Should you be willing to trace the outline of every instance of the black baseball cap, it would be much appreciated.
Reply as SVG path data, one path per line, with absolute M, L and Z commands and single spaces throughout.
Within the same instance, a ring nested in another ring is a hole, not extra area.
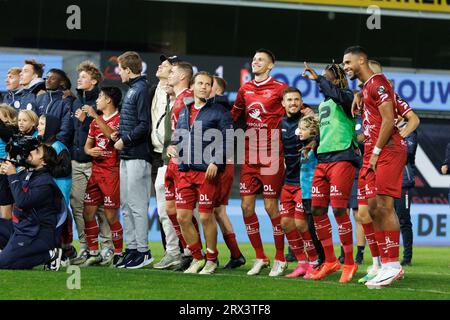
M 176 55 L 168 57 L 165 55 L 161 55 L 160 57 L 160 61 L 163 62 L 167 60 L 172 65 L 173 65 L 181 61 Z

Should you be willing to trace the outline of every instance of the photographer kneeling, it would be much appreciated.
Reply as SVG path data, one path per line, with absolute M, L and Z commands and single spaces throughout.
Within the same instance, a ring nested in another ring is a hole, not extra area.
M 0 167 L 0 174 L 7 174 L 7 181 L 14 200 L 13 215 L 12 221 L 0 219 L 0 265 L 0 269 L 29 269 L 45 263 L 49 269 L 57 271 L 60 265 L 61 249 L 56 249 L 58 236 L 57 231 L 57 223 L 66 212 L 64 200 L 50 173 L 51 169 L 57 165 L 57 156 L 55 150 L 49 146 L 40 144 L 37 148 L 31 151 L 28 156 L 26 162 L 27 169 L 16 174 L 16 165 L 9 161 L 2 163 Z

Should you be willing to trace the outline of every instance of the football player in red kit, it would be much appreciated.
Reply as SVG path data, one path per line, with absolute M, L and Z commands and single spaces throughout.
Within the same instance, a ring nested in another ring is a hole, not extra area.
M 393 89 L 386 77 L 382 74 L 375 74 L 370 68 L 367 53 L 361 47 L 355 46 L 346 49 L 343 58 L 344 68 L 348 76 L 352 79 L 358 78 L 363 84 L 363 97 L 364 101 L 363 114 L 363 121 L 364 133 L 366 137 L 365 150 L 366 157 L 370 157 L 366 170 L 362 170 L 359 175 L 366 179 L 365 189 L 368 200 L 369 212 L 373 220 L 375 236 L 379 249 L 387 253 L 386 258 L 382 263 L 382 268 L 376 277 L 365 283 L 370 288 L 386 286 L 403 276 L 404 272 L 399 262 L 399 243 L 400 237 L 399 222 L 394 209 L 394 198 L 401 197 L 402 183 L 402 173 L 406 160 L 406 145 L 395 126 L 396 112 L 396 101 Z
M 256 194 L 263 193 L 265 210 L 269 214 L 272 223 L 276 250 L 275 260 L 271 271 L 271 275 L 281 275 L 287 264 L 284 255 L 284 234 L 281 228 L 278 201 L 283 181 L 284 171 L 284 160 L 282 156 L 282 145 L 280 141 L 280 124 L 285 111 L 282 105 L 283 92 L 289 86 L 270 77 L 270 73 L 274 66 L 275 60 L 274 54 L 270 51 L 265 49 L 258 49 L 255 54 L 252 63 L 252 71 L 255 76 L 254 80 L 248 82 L 239 89 L 232 111 L 233 120 L 237 121 L 240 115 L 244 112 L 246 127 L 245 156 L 244 162 L 241 167 L 240 190 L 244 220 L 250 241 L 256 253 L 256 260 L 248 275 L 258 275 L 262 269 L 270 265 L 270 261 L 265 254 L 261 240 L 259 229 L 259 223 L 255 210 L 255 202 Z

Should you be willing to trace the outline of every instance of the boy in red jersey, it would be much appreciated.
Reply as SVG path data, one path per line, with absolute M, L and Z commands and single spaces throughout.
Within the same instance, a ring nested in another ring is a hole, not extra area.
M 272 276 L 281 275 L 287 266 L 284 254 L 284 233 L 281 228 L 280 222 L 281 218 L 278 205 L 278 199 L 283 182 L 284 170 L 284 160 L 282 156 L 282 148 L 280 130 L 280 124 L 285 112 L 282 102 L 284 90 L 289 86 L 276 80 L 269 75 L 274 66 L 275 60 L 274 54 L 270 51 L 265 49 L 258 49 L 255 54 L 252 63 L 252 71 L 255 75 L 255 79 L 246 83 L 239 90 L 232 111 L 233 120 L 237 121 L 240 115 L 244 112 L 246 125 L 246 137 L 250 138 L 245 143 L 245 160 L 241 167 L 240 190 L 242 201 L 241 205 L 248 235 L 251 243 L 256 253 L 256 259 L 254 265 L 247 274 L 256 275 L 260 273 L 261 269 L 269 266 L 270 262 L 264 252 L 259 231 L 259 222 L 255 212 L 255 202 L 256 194 L 263 192 L 265 210 L 269 214 L 272 223 L 276 250 L 275 260 L 271 272 Z
M 113 261 L 114 265 L 119 259 L 123 248 L 123 233 L 122 226 L 118 218 L 118 210 L 120 207 L 120 198 L 119 159 L 118 152 L 114 147 L 114 143 L 111 139 L 111 135 L 119 129 L 120 114 L 117 109 L 122 97 L 120 89 L 113 87 L 103 87 L 97 100 L 97 109 L 104 114 L 100 117 L 93 108 L 89 106 L 84 106 L 82 110 L 90 115 L 94 119 L 90 125 L 88 136 L 84 149 L 87 154 L 93 157 L 92 174 L 87 184 L 84 202 L 85 205 L 83 214 L 85 222 L 85 232 L 89 250 L 89 257 L 84 264 L 88 266 L 102 263 L 102 257 L 99 252 L 98 240 L 99 228 L 95 216 L 98 206 L 104 205 L 104 212 L 110 227 L 114 246 L 114 254 Z
M 363 167 L 360 176 L 366 180 L 365 189 L 368 200 L 369 212 L 373 220 L 376 241 L 380 250 L 388 254 L 382 264 L 382 268 L 376 277 L 365 283 L 370 288 L 386 286 L 403 276 L 404 272 L 399 262 L 399 242 L 400 234 L 398 218 L 394 210 L 394 198 L 401 197 L 402 183 L 402 173 L 406 160 L 406 145 L 395 126 L 396 112 L 395 106 L 396 102 L 395 95 L 392 87 L 384 75 L 374 73 L 369 66 L 367 53 L 360 47 L 355 46 L 345 49 L 343 61 L 346 73 L 352 79 L 358 78 L 363 84 L 363 96 L 364 100 L 363 119 L 364 133 L 366 137 L 365 150 L 365 158 L 370 157 L 366 168 Z

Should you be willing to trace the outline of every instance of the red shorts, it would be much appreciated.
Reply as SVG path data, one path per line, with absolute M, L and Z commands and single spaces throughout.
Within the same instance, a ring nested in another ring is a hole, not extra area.
M 367 166 L 364 172 L 360 173 L 364 182 L 362 181 L 360 185 L 364 187 L 364 195 L 366 199 L 380 195 L 385 195 L 397 198 L 401 198 L 402 186 L 403 170 L 406 163 L 406 146 L 402 144 L 399 146 L 385 146 L 379 156 L 377 163 L 376 170 L 374 171 Z
M 218 177 L 212 180 L 206 179 L 205 172 L 195 171 L 189 171 L 187 172 L 179 172 L 179 176 L 177 182 L 176 205 L 176 209 L 181 209 L 194 210 L 198 202 L 198 212 L 208 213 L 212 213 L 215 205 L 218 191 Z
M 107 173 L 103 173 L 101 174 L 93 172 L 91 176 L 88 181 L 85 193 L 84 200 L 84 204 L 88 206 L 97 206 L 104 205 L 105 208 L 110 209 L 115 209 L 120 208 L 120 185 L 119 170 L 115 171 L 111 171 Z
M 218 207 L 222 205 L 228 205 L 229 196 L 230 194 L 234 178 L 234 165 L 232 164 L 226 164 L 225 166 L 225 170 L 220 174 L 218 178 L 219 183 L 218 188 L 218 196 L 216 200 L 216 207 Z
M 178 165 L 171 160 L 168 165 L 167 168 L 165 175 L 165 197 L 166 201 L 173 201 L 175 200 L 176 188 L 176 184 L 179 174 L 178 169 Z
M 305 213 L 303 208 L 301 194 L 301 190 L 300 186 L 284 185 L 282 188 L 280 198 L 280 214 L 282 218 L 306 219 Z
M 245 196 L 258 194 L 262 192 L 264 198 L 270 198 L 277 199 L 280 193 L 283 184 L 284 170 L 284 161 L 281 157 L 277 164 L 276 162 L 271 169 L 267 167 L 259 165 L 242 164 L 241 168 L 240 185 L 240 195 Z M 273 171 L 272 169 L 276 170 L 276 173 L 267 174 L 267 172 Z
M 358 188 L 357 195 L 358 205 L 368 205 L 368 202 L 366 194 L 366 187 L 369 189 L 369 194 L 371 190 L 375 190 L 375 186 L 366 186 L 366 182 L 365 175 L 366 175 L 367 167 L 361 167 L 358 180 Z
M 319 163 L 315 168 L 312 186 L 312 192 L 311 196 L 312 200 L 312 207 L 328 207 L 330 201 L 333 208 L 347 208 L 350 195 L 355 176 L 356 170 L 355 166 L 350 161 L 336 161 L 338 162 L 324 163 Z

